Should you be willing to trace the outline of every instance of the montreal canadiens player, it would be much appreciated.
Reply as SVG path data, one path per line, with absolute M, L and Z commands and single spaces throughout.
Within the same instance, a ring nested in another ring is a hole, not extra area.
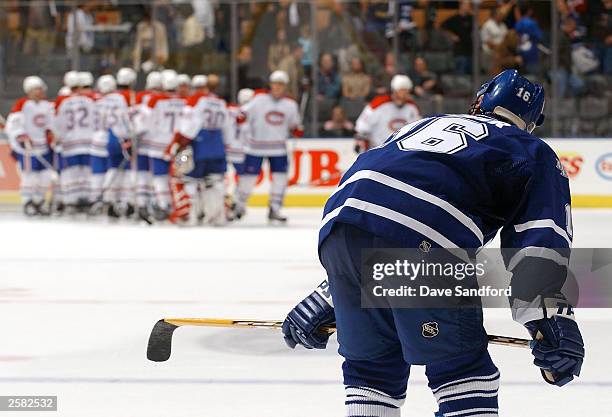
M 275 71 L 269 76 L 270 90 L 257 92 L 253 98 L 241 108 L 248 124 L 249 136 L 247 141 L 244 171 L 238 182 L 234 214 L 236 218 L 240 218 L 245 213 L 247 201 L 256 183 L 264 159 L 267 159 L 272 175 L 272 183 L 270 189 L 269 212 L 268 217 L 270 221 L 286 222 L 287 218 L 280 214 L 288 181 L 288 161 L 287 140 L 290 134 L 296 137 L 302 137 L 303 131 L 298 106 L 295 100 L 285 95 L 289 78 L 288 74 L 283 71 Z
M 52 160 L 52 156 L 50 147 L 52 138 L 51 131 L 54 111 L 53 104 L 46 99 L 47 86 L 41 78 L 36 76 L 29 76 L 24 79 L 23 88 L 26 96 L 16 102 L 8 117 L 5 130 L 8 136 L 12 151 L 18 156 L 21 172 L 21 194 L 24 212 L 28 216 L 48 214 L 43 207 L 45 195 L 51 182 L 51 174 L 49 170 Z
M 149 101 L 146 109 L 143 109 L 146 129 L 148 130 L 146 144 L 149 149 L 149 154 L 153 177 L 153 185 L 155 192 L 155 197 L 153 205 L 153 214 L 156 220 L 163 221 L 167 219 L 171 213 L 172 207 L 170 184 L 170 162 L 166 157 L 166 151 L 172 142 L 177 129 L 182 110 L 186 103 L 185 99 L 180 97 L 177 91 L 178 85 L 178 80 L 176 72 L 172 70 L 163 70 L 162 75 L 162 83 L 163 93 L 153 96 Z
M 90 162 L 91 141 L 95 133 L 95 95 L 92 89 L 94 81 L 92 74 L 88 72 L 80 72 L 75 75 L 68 76 L 67 85 L 73 88 L 73 93 L 56 101 L 56 110 L 54 127 L 57 139 L 62 149 L 60 178 L 64 203 L 69 212 L 88 211 L 90 202 L 89 182 L 91 173 Z
M 136 179 L 136 203 L 138 207 L 138 217 L 146 221 L 150 222 L 150 208 L 152 202 L 153 190 L 152 165 L 150 156 L 151 148 L 151 140 L 152 134 L 147 127 L 148 104 L 151 98 L 162 92 L 162 77 L 159 71 L 153 71 L 148 74 L 146 79 L 145 90 L 140 92 L 136 96 L 136 103 L 133 109 L 134 130 L 141 133 L 136 141 L 137 166 Z
M 326 204 L 319 236 L 319 256 L 329 278 L 289 313 L 283 325 L 284 338 L 290 347 L 325 348 L 329 335 L 318 331 L 320 327 L 336 322 L 340 352 L 345 360 L 343 365 L 347 416 L 397 417 L 405 398 L 410 365 L 425 365 L 429 385 L 438 403 L 436 416 L 471 417 L 498 416 L 499 372 L 489 356 L 481 309 L 366 309 L 360 307 L 361 250 L 365 248 L 417 248 L 423 242 L 441 248 L 478 248 L 487 243 L 501 229 L 501 246 L 516 255 L 505 261 L 513 283 L 534 292 L 525 298 L 539 301 L 536 307 L 522 308 L 520 301 L 512 305 L 513 318 L 525 326 L 533 338 L 532 347 L 534 362 L 548 383 L 563 386 L 579 375 L 585 352 L 582 338 L 572 308 L 560 292 L 566 278 L 569 252 L 572 240 L 570 197 L 568 178 L 554 152 L 531 132 L 543 122 L 544 92 L 541 85 L 533 84 L 514 70 L 506 70 L 482 86 L 468 115 L 445 115 L 426 118 L 403 127 L 380 146 L 362 154 L 348 171 Z M 437 322 L 439 332 L 433 337 L 424 337 L 423 323 Z M 533 268 L 543 272 L 534 279 Z
M 227 166 L 224 139 L 233 133 L 231 128 L 226 101 L 212 94 L 201 93 L 191 97 L 183 109 L 176 134 L 168 153 L 173 156 L 179 148 L 191 145 L 194 163 L 194 169 L 185 174 L 191 179 L 184 185 L 193 203 L 199 202 L 192 207 L 203 209 L 204 221 L 208 224 L 218 226 L 225 225 L 226 219 L 224 199 L 225 195 L 224 176 Z M 198 217 L 192 213 L 189 217 L 193 220 Z
M 107 209 L 107 215 L 112 218 L 117 218 L 124 214 L 129 215 L 131 181 L 129 181 L 129 159 L 130 137 L 133 130 L 130 120 L 130 102 L 131 94 L 126 94 L 126 89 L 117 89 L 117 83 L 112 75 L 103 75 L 98 81 L 98 91 L 101 95 L 95 103 L 96 111 L 96 133 L 92 141 L 92 173 L 91 188 L 93 205 L 90 210 L 90 214 L 98 214 L 105 204 Z
M 355 125 L 357 143 L 356 150 L 361 152 L 381 144 L 392 134 L 405 125 L 421 118 L 419 109 L 411 98 L 410 92 L 413 88 L 413 84 L 410 78 L 405 75 L 395 75 L 390 82 L 391 94 L 378 96 L 373 99 L 364 109 L 358 118 Z

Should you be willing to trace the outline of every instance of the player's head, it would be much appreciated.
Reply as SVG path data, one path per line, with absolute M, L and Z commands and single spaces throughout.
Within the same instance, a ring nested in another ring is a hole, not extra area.
M 404 104 L 410 97 L 410 93 L 413 87 L 412 80 L 408 76 L 404 75 L 395 75 L 392 79 L 390 84 L 392 95 L 393 101 L 398 105 Z
M 239 105 L 243 105 L 250 101 L 254 95 L 254 90 L 253 90 L 249 88 L 244 88 L 239 91 L 237 97 L 237 101 Z
M 191 81 L 191 85 L 194 90 L 200 92 L 206 92 L 207 90 L 208 78 L 206 75 L 198 74 L 200 75 L 194 75 Z
M 63 81 L 64 85 L 72 90 L 74 90 L 78 89 L 79 85 L 79 75 L 78 71 L 69 71 L 64 74 Z
M 97 90 L 102 94 L 108 94 L 116 90 L 117 84 L 113 76 L 111 75 L 103 75 L 98 79 L 97 84 Z
M 62 86 L 59 90 L 57 94 L 57 97 L 66 97 L 71 95 L 72 91 L 70 87 L 66 86 Z
M 531 133 L 535 128 L 543 123 L 544 117 L 543 112 L 545 101 L 545 94 L 542 85 L 531 82 L 514 70 L 505 70 L 492 79 L 481 86 L 470 111 L 472 115 L 482 114 L 503 120 Z
M 161 90 L 162 88 L 162 77 L 160 72 L 156 71 L 152 71 L 147 75 L 146 80 L 145 88 L 148 90 Z
M 278 70 L 273 72 L 272 72 L 269 78 L 270 87 L 270 91 L 272 96 L 277 99 L 282 97 L 285 93 L 287 86 L 289 82 L 289 75 L 284 71 Z
M 161 78 L 162 88 L 165 91 L 175 91 L 178 86 L 178 82 L 177 75 L 176 71 L 168 69 L 170 70 L 163 70 L 161 74 Z
M 84 71 L 78 73 L 78 87 L 82 89 L 90 89 L 93 87 L 94 83 L 94 78 L 91 72 Z
M 39 100 L 44 98 L 46 93 L 47 88 L 46 84 L 40 77 L 36 76 L 29 76 L 24 79 L 23 84 L 23 89 L 25 93 L 30 99 Z
M 186 74 L 179 74 L 177 77 L 178 87 L 178 91 L 181 96 L 188 96 L 190 93 L 191 80 L 189 76 Z
M 135 71 L 132 68 L 124 67 L 117 72 L 117 76 L 116 81 L 118 86 L 123 89 L 128 88 L 136 81 L 137 75 Z

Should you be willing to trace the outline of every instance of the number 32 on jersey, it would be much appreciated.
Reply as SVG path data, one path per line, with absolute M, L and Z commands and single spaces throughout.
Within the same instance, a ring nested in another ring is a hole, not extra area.
M 467 138 L 469 137 L 477 141 L 484 139 L 490 134 L 486 123 L 469 118 L 449 116 L 451 117 L 438 117 L 434 118 L 415 129 L 422 121 L 415 122 L 406 126 L 399 131 L 396 137 L 398 149 L 405 151 L 425 151 L 430 152 L 452 154 L 464 149 L 468 146 Z

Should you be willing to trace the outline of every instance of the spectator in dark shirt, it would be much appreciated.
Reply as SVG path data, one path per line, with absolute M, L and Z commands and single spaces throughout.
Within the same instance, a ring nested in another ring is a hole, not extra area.
M 324 123 L 320 133 L 321 137 L 352 137 L 354 133 L 354 124 L 346 118 L 346 114 L 341 106 L 336 106 L 332 109 L 331 118 Z
M 408 73 L 414 84 L 413 93 L 419 97 L 425 97 L 440 93 L 436 74 L 428 70 L 427 64 L 424 58 L 420 57 L 416 57 L 414 63 L 413 69 Z
M 389 88 L 391 80 L 397 73 L 397 72 L 394 54 L 392 52 L 388 52 L 385 56 L 384 67 L 382 71 L 375 79 L 375 91 L 376 95 L 383 95 L 389 93 Z
M 333 57 L 330 53 L 325 53 L 321 55 L 319 63 L 318 82 L 319 100 L 326 98 L 336 98 L 339 96 L 341 87 L 340 78 L 335 68 L 335 65 Z
M 598 53 L 601 64 L 602 72 L 607 75 L 612 75 L 612 0 L 602 0 L 601 3 L 594 14 L 593 37 L 595 41 L 595 46 Z
M 454 56 L 456 72 L 460 74 L 468 74 L 471 72 L 472 36 L 472 29 L 473 25 L 472 19 L 471 2 L 468 0 L 461 0 L 458 13 L 450 17 L 442 24 L 442 28 L 447 32 L 454 46 Z

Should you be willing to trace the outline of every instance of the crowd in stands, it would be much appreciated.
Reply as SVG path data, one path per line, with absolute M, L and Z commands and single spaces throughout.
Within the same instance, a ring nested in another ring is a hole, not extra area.
M 149 71 L 169 66 L 190 75 L 202 72 L 220 74 L 219 92 L 229 99 L 232 53 L 236 58 L 239 88 L 264 88 L 268 73 L 281 69 L 290 75 L 289 93 L 305 103 L 308 112 L 316 101 L 321 135 L 348 133 L 364 105 L 374 96 L 388 92 L 390 79 L 397 73 L 409 74 L 413 82 L 415 100 L 432 104 L 422 113 L 460 111 L 463 102 L 451 100 L 459 97 L 467 102 L 473 93 L 474 55 L 473 34 L 479 33 L 477 72 L 483 78 L 509 68 L 516 68 L 548 86 L 554 81 L 558 98 L 611 97 L 610 80 L 612 76 L 612 0 L 555 0 L 559 11 L 558 66 L 552 66 L 550 1 L 484 0 L 476 11 L 470 0 L 363 0 L 350 2 L 335 0 L 317 1 L 314 10 L 310 3 L 285 0 L 270 2 L 244 2 L 238 4 L 238 49 L 232 52 L 231 34 L 231 6 L 227 2 L 208 0 L 157 0 L 139 5 L 133 1 L 83 0 L 76 9 L 62 1 L 21 2 L 17 0 L 5 0 L 0 7 L 0 75 L 0 87 L 10 72 L 11 53 L 35 59 L 38 68 L 45 67 L 54 53 L 66 55 L 78 48 L 78 66 L 98 74 L 111 71 L 126 63 L 137 70 L 141 82 Z

